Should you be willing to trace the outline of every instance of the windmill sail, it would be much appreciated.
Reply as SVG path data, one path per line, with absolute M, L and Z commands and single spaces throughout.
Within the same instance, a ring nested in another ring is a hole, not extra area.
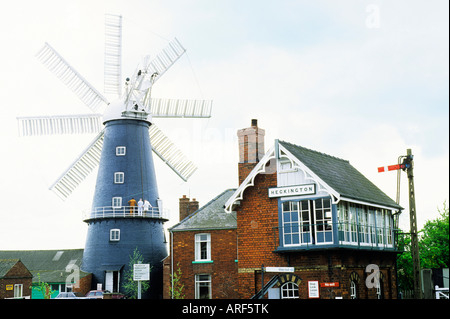
M 104 131 L 102 130 L 95 138 L 91 144 L 87 148 L 69 167 L 55 182 L 49 189 L 53 191 L 63 200 L 67 198 L 72 192 L 99 164 L 100 160 L 104 136 Z
M 186 50 L 182 46 L 179 41 L 175 38 L 166 48 L 155 57 L 152 61 L 148 61 L 149 57 L 147 55 L 144 59 L 142 67 L 138 67 L 135 72 L 130 83 L 127 84 L 125 104 L 127 105 L 127 111 L 135 107 L 144 107 L 148 113 L 149 107 L 149 102 L 147 101 L 150 95 L 151 88 L 156 81 L 184 54 Z
M 148 65 L 147 70 L 147 74 L 151 75 L 157 73 L 157 77 L 154 77 L 154 81 L 158 80 L 178 59 L 187 51 L 175 37 L 174 40 L 170 42 L 168 46 L 151 61 Z
M 122 85 L 121 81 L 122 75 L 121 65 L 122 47 L 122 16 L 117 15 L 105 14 L 105 41 L 104 64 L 104 92 L 107 94 L 113 94 L 120 98 L 121 95 L 121 89 Z
M 150 106 L 152 117 L 161 118 L 207 118 L 211 117 L 212 104 L 212 100 L 199 100 L 177 99 L 167 99 L 151 98 Z
M 102 128 L 102 118 L 100 114 L 81 114 L 77 115 L 55 116 L 20 117 L 17 118 L 19 125 L 19 136 L 51 135 L 60 134 L 73 134 L 98 133 Z
M 47 43 L 45 43 L 44 47 L 36 54 L 37 58 L 51 71 L 65 84 L 92 110 L 95 112 L 99 109 L 99 105 L 103 102 L 108 104 L 107 99 L 100 93 L 76 71 Z
M 149 129 L 150 139 L 152 146 L 153 151 L 181 178 L 186 182 L 192 174 L 198 169 L 173 143 L 168 137 L 164 135 L 160 129 L 154 124 L 152 124 Z
M 207 118 L 211 117 L 212 101 L 208 100 L 179 100 L 151 99 L 151 87 L 186 51 L 176 38 L 169 43 L 167 47 L 152 60 L 146 58 L 142 66 L 138 67 L 131 81 L 127 80 L 126 87 L 126 96 L 111 105 L 124 105 L 124 111 L 120 113 L 118 119 L 127 118 L 146 120 L 149 114 L 156 118 Z M 19 129 L 20 136 L 91 133 L 99 133 L 87 148 L 56 181 L 50 188 L 62 199 L 66 199 L 75 189 L 99 164 L 104 140 L 104 129 L 100 132 L 105 117 L 100 114 L 85 115 L 18 117 Z M 101 104 L 109 104 L 108 100 L 85 79 L 53 48 L 46 42 L 43 47 L 35 56 L 78 96 L 93 112 L 104 113 L 105 109 Z M 105 93 L 121 96 L 122 16 L 107 14 L 105 18 L 105 53 L 104 76 Z M 149 129 L 149 133 L 152 149 L 174 172 L 186 182 L 197 168 L 161 131 L 153 122 Z

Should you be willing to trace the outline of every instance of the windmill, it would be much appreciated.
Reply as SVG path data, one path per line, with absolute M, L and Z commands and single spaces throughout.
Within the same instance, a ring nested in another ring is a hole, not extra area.
M 83 219 L 89 226 L 83 258 L 82 270 L 93 274 L 92 288 L 101 283 L 106 290 L 121 291 L 120 277 L 128 267 L 129 257 L 137 247 L 145 261 L 152 265 L 152 286 L 148 295 L 156 299 L 162 292 L 162 259 L 167 256 L 165 244 L 163 223 L 168 220 L 164 218 L 156 181 L 152 152 L 164 161 L 185 182 L 195 172 L 196 167 L 154 123 L 154 118 L 207 118 L 211 116 L 212 100 L 193 100 L 159 99 L 151 97 L 151 89 L 158 79 L 184 54 L 185 50 L 177 39 L 170 41 L 167 47 L 152 60 L 147 55 L 137 67 L 133 75 L 122 82 L 122 16 L 106 14 L 105 19 L 105 46 L 104 81 L 105 93 L 116 95 L 117 100 L 110 102 L 71 66 L 50 44 L 46 43 L 36 55 L 39 60 L 76 94 L 90 110 L 91 114 L 60 116 L 18 117 L 20 136 L 46 135 L 78 133 L 98 133 L 87 147 L 50 187 L 62 200 L 66 199 L 89 174 L 99 165 L 97 179 L 91 212 Z M 149 201 L 145 212 L 140 208 L 136 210 L 135 203 L 141 198 Z

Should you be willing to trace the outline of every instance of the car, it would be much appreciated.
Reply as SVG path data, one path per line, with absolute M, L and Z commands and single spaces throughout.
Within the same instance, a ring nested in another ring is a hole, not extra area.
M 103 299 L 103 294 L 105 293 L 109 293 L 109 291 L 107 290 L 90 290 L 85 296 L 85 298 L 90 299 Z
M 53 299 L 77 299 L 84 298 L 84 297 L 81 293 L 77 292 L 61 292 Z

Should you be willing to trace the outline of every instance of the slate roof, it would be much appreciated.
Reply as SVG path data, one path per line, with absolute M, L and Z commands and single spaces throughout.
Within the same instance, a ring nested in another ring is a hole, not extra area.
M 2 279 L 9 271 L 19 260 L 20 259 L 0 259 L 0 279 Z
M 394 201 L 363 175 L 351 165 L 348 161 L 283 141 L 278 142 L 310 169 L 327 184 L 342 196 L 348 198 L 400 209 L 404 209 Z
M 81 269 L 81 265 L 84 249 L 67 249 L 65 250 L 29 250 L 7 251 L 0 251 L 0 259 L 19 259 L 32 274 L 33 276 L 33 282 L 37 282 L 38 280 L 37 274 L 39 273 L 42 281 L 50 283 L 64 283 L 68 275 L 73 272 L 73 268 L 66 273 L 66 267 L 72 263 Z M 83 277 L 88 274 L 80 270 L 80 277 Z
M 235 189 L 226 190 L 206 204 L 169 229 L 172 232 L 182 231 L 222 229 L 231 229 L 237 227 L 236 215 L 235 213 L 229 214 L 224 211 L 224 207 L 225 203 L 231 196 L 234 193 Z

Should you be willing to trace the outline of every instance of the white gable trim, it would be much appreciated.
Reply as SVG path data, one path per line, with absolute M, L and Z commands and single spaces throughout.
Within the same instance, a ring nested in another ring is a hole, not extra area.
M 243 199 L 243 195 L 246 188 L 254 185 L 254 181 L 256 176 L 261 173 L 273 173 L 277 172 L 279 159 L 283 157 L 288 159 L 292 164 L 292 170 L 299 169 L 304 173 L 306 179 L 310 179 L 312 182 L 316 183 L 318 187 L 318 191 L 324 191 L 330 195 L 334 205 L 340 201 L 340 194 L 334 190 L 291 153 L 276 140 L 275 141 L 275 145 L 270 148 L 261 160 L 249 174 L 225 204 L 225 212 L 230 213 L 233 211 L 233 205 L 237 202 Z M 272 159 L 276 159 L 276 165 L 265 165 Z
M 238 188 L 228 200 L 225 204 L 225 212 L 231 213 L 233 209 L 233 205 L 238 201 L 243 200 L 243 194 L 246 188 L 250 186 L 254 186 L 254 181 L 256 176 L 260 173 L 265 173 L 267 168 L 271 169 L 275 169 L 274 174 L 276 171 L 276 166 L 272 168 L 272 165 L 266 166 L 266 165 L 271 159 L 275 159 L 275 155 L 274 146 L 272 146 L 266 153 L 260 161 L 241 184 Z
M 341 195 L 326 183 L 295 156 L 286 149 L 282 144 L 278 144 L 279 152 L 279 158 L 283 157 L 287 158 L 291 161 L 293 169 L 298 169 L 302 171 L 306 179 L 308 179 L 317 184 L 318 188 L 318 192 L 322 190 L 329 194 L 330 194 L 333 204 L 338 204 Z M 279 143 L 277 139 L 275 143 Z

